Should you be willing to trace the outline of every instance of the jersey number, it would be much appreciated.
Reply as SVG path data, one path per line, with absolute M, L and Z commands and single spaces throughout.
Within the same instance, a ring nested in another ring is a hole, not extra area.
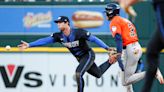
M 130 37 L 132 37 L 136 36 L 136 33 L 134 31 L 135 29 L 131 23 L 128 23 L 128 26 L 130 30 Z

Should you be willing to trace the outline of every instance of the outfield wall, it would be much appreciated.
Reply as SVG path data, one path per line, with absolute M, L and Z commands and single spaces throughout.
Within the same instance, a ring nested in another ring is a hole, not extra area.
M 69 53 L 1 53 L 0 66 L 0 90 L 3 92 L 55 92 L 76 92 L 77 88 L 76 82 L 74 78 L 75 71 L 78 64 L 75 58 Z M 85 85 L 85 92 L 109 92 L 109 90 L 112 92 L 125 92 L 125 89 L 121 86 L 121 82 L 118 72 L 119 74 L 119 68 L 117 63 L 113 65 L 112 65 L 103 76 L 99 79 L 97 79 L 87 73 L 84 75 Z M 99 65 L 105 61 L 108 57 L 107 53 L 97 53 L 96 56 L 96 64 Z
M 43 92 L 48 89 L 48 92 L 57 91 L 64 92 L 68 90 L 72 92 L 76 91 L 76 83 L 74 79 L 74 75 L 76 67 L 78 64 L 75 58 L 69 53 L 67 49 L 63 48 L 46 48 L 40 47 L 42 48 L 33 48 L 25 50 L 25 52 L 21 52 L 16 48 L 12 48 L 8 51 L 4 48 L 0 48 L 0 59 L 0 90 L 3 92 L 32 92 L 37 90 L 38 91 Z M 102 78 L 98 79 L 95 78 L 86 73 L 84 77 L 86 84 L 85 92 L 90 91 L 107 92 L 110 90 L 109 89 L 115 92 L 124 92 L 125 89 L 121 86 L 121 82 L 119 74 L 119 70 L 120 70 L 117 63 L 113 65 L 112 65 L 103 76 Z M 108 58 L 107 53 L 104 49 L 98 48 L 93 48 L 93 49 L 96 53 L 96 64 L 99 65 L 104 62 Z M 158 81 L 156 80 L 155 80 L 152 92 L 163 92 L 164 90 L 164 85 L 160 85 Z M 134 84 L 134 92 L 139 92 L 141 89 L 144 81 L 143 80 Z M 163 60 L 164 54 L 163 55 L 164 49 L 160 55 L 160 59 L 161 63 L 159 67 L 160 67 L 162 74 L 164 74 L 164 70 L 163 66 L 164 66 Z M 142 58 L 145 64 L 145 50 L 143 47 L 143 56 Z

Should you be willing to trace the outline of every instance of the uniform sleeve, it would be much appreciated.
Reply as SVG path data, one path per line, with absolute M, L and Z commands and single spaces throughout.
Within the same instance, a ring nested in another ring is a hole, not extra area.
M 53 41 L 55 42 L 59 42 L 60 40 L 59 33 L 54 33 L 50 36 L 53 37 Z
M 114 38 L 115 38 L 117 50 L 118 53 L 122 53 L 123 46 L 122 48 L 123 45 L 122 44 L 122 39 L 120 34 L 116 34 Z
M 94 42 L 95 43 L 99 46 L 107 50 L 108 50 L 109 47 L 101 40 L 95 36 L 94 35 L 90 35 L 88 39 L 88 41 Z
M 116 34 L 120 34 L 121 36 L 121 25 L 118 23 L 112 22 L 110 25 L 110 29 L 112 33 L 112 35 L 114 38 Z
M 81 29 L 78 31 L 78 36 L 80 36 L 80 38 L 86 39 L 86 40 L 90 37 L 91 33 L 85 30 Z
M 33 47 L 40 46 L 48 44 L 53 43 L 53 37 L 49 36 L 49 37 L 42 38 L 37 40 L 33 42 L 31 42 L 29 43 L 29 47 Z

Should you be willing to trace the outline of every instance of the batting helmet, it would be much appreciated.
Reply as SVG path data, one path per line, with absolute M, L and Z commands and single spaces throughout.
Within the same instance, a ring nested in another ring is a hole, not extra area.
M 109 19 L 113 18 L 113 16 L 119 15 L 120 7 L 118 4 L 114 3 L 110 3 L 106 5 L 108 6 L 105 7 L 105 12 Z

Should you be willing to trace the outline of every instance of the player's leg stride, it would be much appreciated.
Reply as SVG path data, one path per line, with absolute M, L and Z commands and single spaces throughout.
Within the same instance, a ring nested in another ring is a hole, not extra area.
M 158 67 L 156 74 L 155 78 L 156 76 L 156 79 L 161 83 L 159 84 L 164 84 L 164 79 Z M 140 72 L 143 71 L 144 65 L 142 61 L 141 60 L 140 58 L 138 65 L 138 68 L 137 68 L 136 72 Z
M 159 84 L 164 84 L 164 79 L 159 69 L 157 69 L 156 76 L 157 80 L 161 83 Z
M 161 83 L 159 84 L 164 84 L 164 80 L 163 76 L 160 71 L 158 67 L 156 74 L 155 78 L 156 76 L 156 79 Z M 142 61 L 138 63 L 138 67 L 136 71 L 136 72 L 140 72 L 143 71 L 144 67 L 144 65 Z

